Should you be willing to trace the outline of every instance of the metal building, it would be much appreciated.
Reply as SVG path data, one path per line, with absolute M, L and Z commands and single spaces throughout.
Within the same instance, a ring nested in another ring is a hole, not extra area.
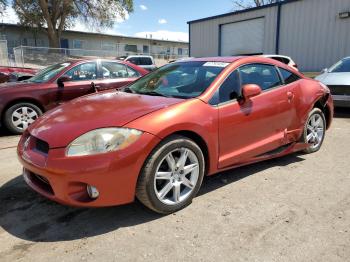
M 280 54 L 290 56 L 296 61 L 302 71 L 319 71 L 331 65 L 346 56 L 350 56 L 350 0 L 286 0 L 273 4 L 224 14 L 188 22 L 190 37 L 190 56 L 198 57 L 209 56 L 222 56 L 264 54 Z

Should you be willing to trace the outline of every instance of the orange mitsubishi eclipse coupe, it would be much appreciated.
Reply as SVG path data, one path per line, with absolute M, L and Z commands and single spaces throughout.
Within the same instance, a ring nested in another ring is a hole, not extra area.
M 217 57 L 185 60 L 166 65 L 134 82 L 121 91 L 111 91 L 90 95 L 76 99 L 48 112 L 34 122 L 22 136 L 18 146 L 18 157 L 24 167 L 23 175 L 26 182 L 30 187 L 47 198 L 63 204 L 86 207 L 110 206 L 130 203 L 137 197 L 144 205 L 157 212 L 165 214 L 172 213 L 189 205 L 199 190 L 204 176 L 236 167 L 301 151 L 312 153 L 319 150 L 333 118 L 333 101 L 328 88 L 321 83 L 307 78 L 292 68 L 277 61 L 261 57 Z

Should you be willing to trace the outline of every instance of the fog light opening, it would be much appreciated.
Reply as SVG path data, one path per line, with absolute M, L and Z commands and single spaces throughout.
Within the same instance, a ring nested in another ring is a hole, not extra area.
M 99 192 L 97 188 L 93 186 L 89 185 L 87 185 L 87 192 L 90 198 L 94 199 L 98 198 L 99 194 Z

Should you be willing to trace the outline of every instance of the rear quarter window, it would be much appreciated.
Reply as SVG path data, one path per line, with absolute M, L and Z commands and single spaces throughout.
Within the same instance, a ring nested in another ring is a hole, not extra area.
M 282 68 L 279 68 L 279 70 L 281 73 L 282 78 L 284 82 L 284 84 L 289 84 L 299 80 L 300 78 L 300 77 L 293 73 L 289 71 Z

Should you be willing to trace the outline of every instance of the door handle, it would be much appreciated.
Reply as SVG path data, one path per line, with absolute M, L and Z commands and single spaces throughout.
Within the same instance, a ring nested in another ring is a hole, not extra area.
M 93 88 L 94 92 L 98 92 L 101 86 L 99 85 L 97 85 L 93 82 L 91 82 L 91 87 Z
M 291 102 L 291 101 L 294 97 L 294 93 L 289 91 L 288 93 L 287 91 L 287 97 L 289 102 Z

